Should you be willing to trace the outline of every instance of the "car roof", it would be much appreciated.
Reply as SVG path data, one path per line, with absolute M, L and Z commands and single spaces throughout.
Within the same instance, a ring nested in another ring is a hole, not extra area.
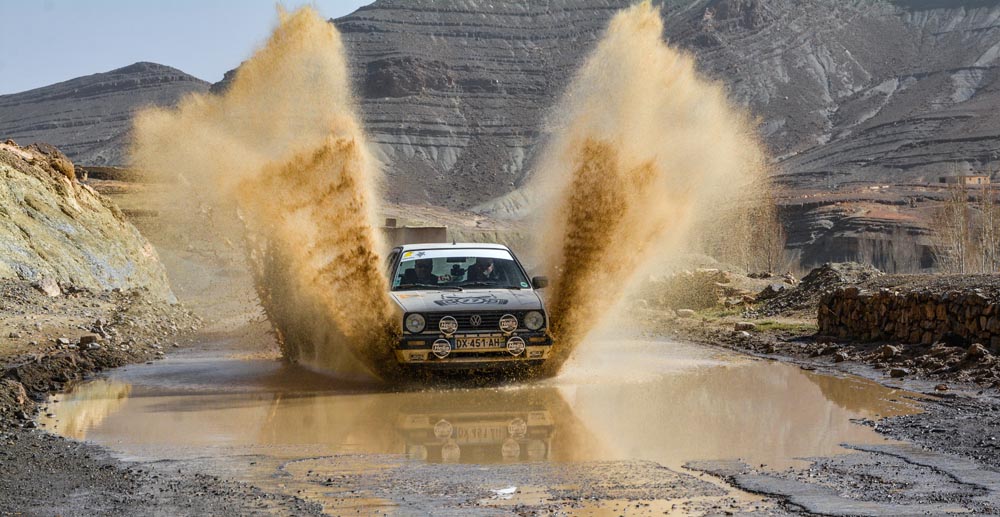
M 420 244 L 407 244 L 400 247 L 403 251 L 425 250 L 438 249 L 492 249 L 505 250 L 509 251 L 508 247 L 504 245 L 492 243 L 424 243 Z

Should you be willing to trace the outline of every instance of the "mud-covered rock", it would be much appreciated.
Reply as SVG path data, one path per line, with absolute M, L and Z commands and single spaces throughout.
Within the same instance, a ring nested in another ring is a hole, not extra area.
M 31 401 L 23 385 L 15 380 L 7 379 L 0 379 L 0 415 L 6 414 L 12 415 L 23 412 L 26 408 L 30 406 Z M 0 419 L 4 418 L 0 416 Z

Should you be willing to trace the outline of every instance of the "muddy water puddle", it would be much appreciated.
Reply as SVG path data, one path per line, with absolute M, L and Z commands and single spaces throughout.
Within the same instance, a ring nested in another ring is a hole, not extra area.
M 268 488 L 323 502 L 327 510 L 400 513 L 467 513 L 476 509 L 509 507 L 511 501 L 533 508 L 612 509 L 623 501 L 648 501 L 636 510 L 670 508 L 697 511 L 684 505 L 745 508 L 762 502 L 685 471 L 685 462 L 739 458 L 750 464 L 781 468 L 799 464 L 801 458 L 839 454 L 843 443 L 868 444 L 885 442 L 876 432 L 851 420 L 907 414 L 918 410 L 907 394 L 859 378 L 826 376 L 778 363 L 758 361 L 702 347 L 652 340 L 635 340 L 597 345 L 556 379 L 536 384 L 480 389 L 436 389 L 396 392 L 343 382 L 273 361 L 210 356 L 182 358 L 119 370 L 52 399 L 42 424 L 53 433 L 101 444 L 123 459 L 235 477 Z M 494 491 L 517 486 L 519 491 L 512 497 Z

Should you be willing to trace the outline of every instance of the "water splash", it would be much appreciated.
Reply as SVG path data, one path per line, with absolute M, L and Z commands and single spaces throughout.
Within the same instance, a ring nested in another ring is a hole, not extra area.
M 381 243 L 373 221 L 379 168 L 370 154 L 353 99 L 344 46 L 337 29 L 308 7 L 289 13 L 279 12 L 280 22 L 268 42 L 241 66 L 226 91 L 220 95 L 191 95 L 175 109 L 149 109 L 136 117 L 132 155 L 137 168 L 176 187 L 182 194 L 206 196 L 215 207 L 238 212 L 246 230 L 246 239 L 259 298 L 278 335 L 287 359 L 342 374 L 371 374 L 384 378 L 397 373 L 390 341 L 394 331 L 387 281 L 380 271 Z
M 658 11 L 647 1 L 616 14 L 604 36 L 574 79 L 557 110 L 555 128 L 532 186 L 539 195 L 542 216 L 537 226 L 544 229 L 536 250 L 553 281 L 549 304 L 551 329 L 556 342 L 555 356 L 546 366 L 549 374 L 556 373 L 582 339 L 609 314 L 646 266 L 676 257 L 679 250 L 691 251 L 694 239 L 709 228 L 713 217 L 724 205 L 740 203 L 766 184 L 766 158 L 748 115 L 730 105 L 722 86 L 699 76 L 693 58 L 663 43 L 663 25 Z

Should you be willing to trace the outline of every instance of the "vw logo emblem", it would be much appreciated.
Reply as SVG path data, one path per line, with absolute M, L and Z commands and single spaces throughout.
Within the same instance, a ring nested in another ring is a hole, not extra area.
M 482 318 L 479 314 L 475 314 L 470 317 L 470 325 L 474 327 L 479 327 L 482 323 Z

